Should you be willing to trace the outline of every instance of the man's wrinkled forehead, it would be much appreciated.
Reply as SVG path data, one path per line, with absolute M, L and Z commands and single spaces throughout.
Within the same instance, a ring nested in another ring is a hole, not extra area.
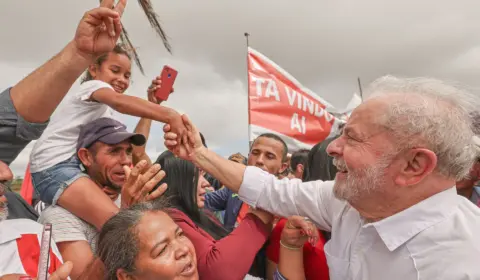
M 388 102 L 382 98 L 374 98 L 369 100 L 368 100 L 360 105 L 353 111 L 344 128 L 344 133 L 354 133 L 363 138 L 368 138 L 379 133 L 387 131 L 387 129 L 385 126 L 385 118 L 388 107 Z

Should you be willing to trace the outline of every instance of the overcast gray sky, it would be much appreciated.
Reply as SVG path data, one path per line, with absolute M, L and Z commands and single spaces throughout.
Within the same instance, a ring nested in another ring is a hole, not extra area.
M 251 46 L 264 54 L 281 66 L 305 85 L 337 107 L 343 108 L 357 89 L 356 77 L 361 76 L 364 86 L 381 75 L 390 74 L 402 76 L 430 76 L 459 82 L 475 90 L 480 87 L 478 76 L 480 65 L 480 1 L 414 0 L 395 1 L 385 0 L 314 1 L 252 0 L 235 1 L 193 0 L 154 0 L 154 5 L 170 38 L 174 51 L 173 57 L 167 53 L 151 28 L 136 0 L 129 0 L 123 21 L 140 55 L 146 71 L 146 78 L 134 69 L 133 83 L 127 94 L 144 97 L 150 80 L 161 71 L 164 64 L 169 64 L 179 71 L 174 94 L 166 104 L 189 115 L 204 134 L 210 147 L 223 155 L 228 155 L 238 151 L 247 154 L 246 54 L 244 32 L 249 31 Z M 38 1 L 16 0 L 1 0 L 0 5 L 0 36 L 1 40 L 0 65 L 0 89 L 12 85 L 60 50 L 73 36 L 77 23 L 85 11 L 97 6 L 98 0 L 43 0 Z M 154 157 L 163 150 L 161 124 L 153 125 L 151 138 L 147 148 L 150 156 Z M 30 150 L 30 145 L 11 166 L 16 175 L 23 175 Z M 135 117 L 119 116 L 133 130 L 137 121 Z

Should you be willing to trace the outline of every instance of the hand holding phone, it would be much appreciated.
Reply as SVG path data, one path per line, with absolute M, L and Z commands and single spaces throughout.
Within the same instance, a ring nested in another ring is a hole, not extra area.
M 176 77 L 178 73 L 175 69 L 166 65 L 165 65 L 163 69 L 160 78 L 161 76 L 161 84 L 160 88 L 156 90 L 155 95 L 156 99 L 160 101 L 166 101 L 171 93 L 173 89 L 173 85 L 175 81 Z

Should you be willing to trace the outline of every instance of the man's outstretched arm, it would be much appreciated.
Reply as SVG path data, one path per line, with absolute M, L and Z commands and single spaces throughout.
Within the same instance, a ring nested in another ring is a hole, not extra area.
M 79 54 L 73 43 L 69 43 L 62 51 L 50 60 L 30 74 L 13 87 L 10 92 L 13 103 L 17 112 L 22 118 L 31 123 L 42 123 L 46 122 L 69 90 L 75 81 L 88 66 L 91 62 L 91 60 Z
M 344 204 L 334 199 L 332 189 L 334 183 L 318 181 L 303 183 L 299 180 L 279 180 L 273 175 L 252 166 L 248 167 L 228 160 L 209 150 L 203 146 L 198 131 L 184 114 L 183 119 L 188 132 L 188 142 L 180 144 L 176 143 L 177 135 L 171 132 L 169 124 L 164 127 L 165 135 L 165 145 L 179 157 L 194 162 L 196 166 L 223 182 L 226 187 L 239 194 L 240 199 L 250 205 L 264 210 L 276 215 L 286 217 L 295 215 L 309 217 L 320 229 L 331 231 L 332 216 L 336 208 L 340 209 Z
M 46 122 L 79 76 L 83 73 L 96 57 L 113 49 L 122 31 L 120 19 L 126 4 L 126 0 L 120 0 L 116 7 L 112 9 L 115 0 L 103 0 L 100 7 L 87 12 L 81 20 L 78 26 L 74 39 L 58 54 L 33 72 L 13 87 L 10 92 L 13 103 L 18 114 L 24 119 L 29 122 L 36 123 L 42 123 Z M 105 28 L 98 28 L 103 23 Z

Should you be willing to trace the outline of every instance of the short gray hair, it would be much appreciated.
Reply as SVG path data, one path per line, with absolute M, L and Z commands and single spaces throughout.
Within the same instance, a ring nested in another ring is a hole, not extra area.
M 478 110 L 479 106 L 479 101 L 477 97 L 458 87 L 446 83 L 440 80 L 428 78 L 399 78 L 391 76 L 384 76 L 373 82 L 368 92 L 370 98 L 388 96 L 387 110 L 384 115 L 380 116 L 384 125 L 391 131 L 399 146 L 399 150 L 417 147 L 426 147 L 435 153 L 437 157 L 437 165 L 435 171 L 449 178 L 460 180 L 466 177 L 475 160 L 477 153 L 474 142 L 473 137 L 479 134 L 480 130 L 477 119 L 480 114 Z

